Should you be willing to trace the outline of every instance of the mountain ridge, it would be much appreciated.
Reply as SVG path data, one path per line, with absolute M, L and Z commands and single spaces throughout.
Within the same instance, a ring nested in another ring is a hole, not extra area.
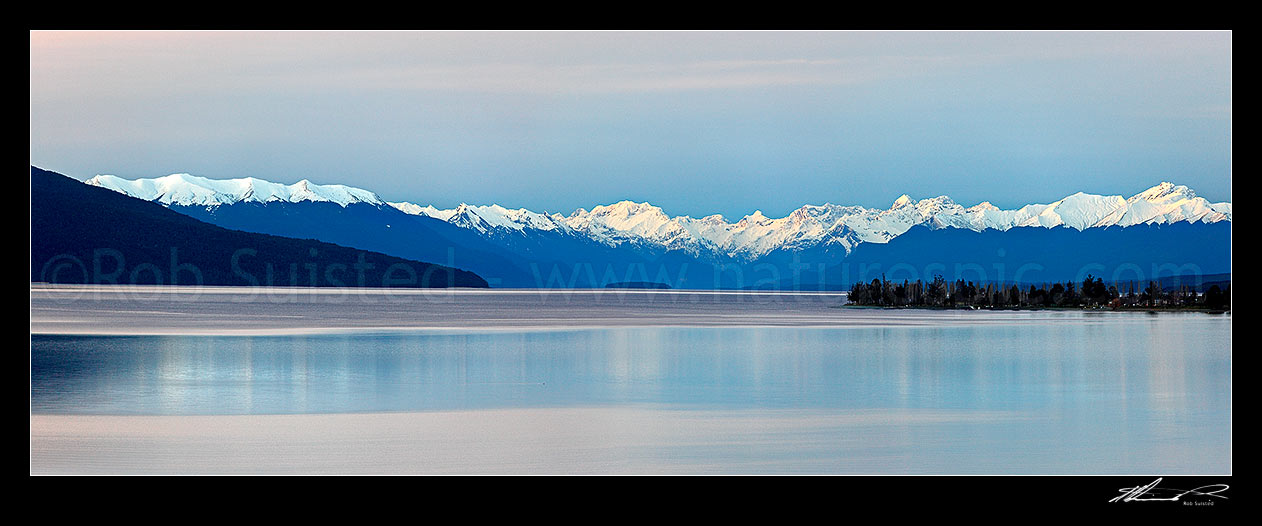
M 1231 202 L 1211 203 L 1186 186 L 1165 181 L 1129 197 L 1078 192 L 1048 204 L 1029 204 L 1005 211 L 987 201 L 965 208 L 945 195 L 917 200 L 904 193 L 887 209 L 831 204 L 802 206 L 782 218 L 768 218 L 759 210 L 731 223 L 718 213 L 699 218 L 669 215 L 655 205 L 627 200 L 576 210 L 567 215 L 488 205 L 463 204 L 451 209 L 386 200 L 371 191 L 343 185 L 316 185 L 305 179 L 289 186 L 254 178 L 215 180 L 180 173 L 157 178 L 129 180 L 103 174 L 84 183 L 167 205 L 215 207 L 243 202 L 266 203 L 328 202 L 345 207 L 356 203 L 390 207 L 406 214 L 439 220 L 487 236 L 514 236 L 533 231 L 585 238 L 612 248 L 626 244 L 661 251 L 680 250 L 694 257 L 714 257 L 753 261 L 775 251 L 837 246 L 847 254 L 863 243 L 885 244 L 919 224 L 934 229 L 955 228 L 980 231 L 1033 227 L 1086 229 L 1158 224 L 1231 222 Z
M 31 166 L 31 282 L 58 283 L 194 284 L 198 285 L 352 287 L 488 287 L 487 280 L 476 274 L 462 269 L 301 237 L 288 237 L 232 229 L 205 222 L 162 205 L 87 185 L 64 175 Z

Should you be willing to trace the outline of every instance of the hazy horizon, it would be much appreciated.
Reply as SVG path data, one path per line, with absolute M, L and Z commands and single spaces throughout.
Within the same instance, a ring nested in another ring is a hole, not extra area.
M 805 204 L 831 203 L 886 208 L 904 192 L 917 199 L 946 195 L 966 207 L 986 200 L 1004 209 L 1054 201 L 1076 192 L 1130 196 L 1165 180 L 1188 186 L 1211 202 L 1231 201 L 1231 32 L 208 32 L 31 32 L 31 164 L 83 180 L 101 173 L 133 179 L 184 173 L 218 179 L 250 176 L 288 184 L 302 179 L 367 188 L 387 199 L 448 208 L 464 203 L 564 213 L 623 200 L 653 203 L 673 215 L 742 217 L 756 210 L 778 218 Z

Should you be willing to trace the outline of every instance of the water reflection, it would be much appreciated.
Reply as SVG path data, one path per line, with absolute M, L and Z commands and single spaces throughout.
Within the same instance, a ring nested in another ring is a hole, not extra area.
M 635 414 L 638 422 L 631 431 L 612 415 L 601 420 L 598 436 L 634 443 L 660 422 L 688 421 L 697 442 L 674 443 L 646 453 L 704 460 L 719 454 L 740 457 L 749 445 L 714 447 L 746 432 L 760 445 L 772 435 L 778 443 L 795 444 L 792 460 L 764 450 L 750 459 L 775 465 L 832 466 L 844 472 L 1229 473 L 1231 465 L 1231 341 L 1229 317 L 1170 316 L 1134 321 L 996 325 L 850 328 L 626 328 L 541 331 L 465 331 L 283 336 L 31 336 L 31 410 L 33 414 L 146 414 L 169 415 L 394 412 L 529 408 L 608 408 L 608 415 Z M 704 423 L 751 412 L 764 415 L 709 436 Z M 815 416 L 801 429 L 776 427 L 804 411 Z M 674 416 L 680 408 L 701 416 L 691 420 Z
M 272 336 L 32 336 L 32 412 L 37 413 L 116 414 L 248 414 L 395 411 L 644 403 L 682 406 L 871 408 L 876 407 L 1092 412 L 1104 407 L 1169 419 L 1193 412 L 1216 412 L 1230 402 L 1230 334 L 1217 319 L 1150 324 L 829 329 L 753 328 L 631 328 L 558 331 Z

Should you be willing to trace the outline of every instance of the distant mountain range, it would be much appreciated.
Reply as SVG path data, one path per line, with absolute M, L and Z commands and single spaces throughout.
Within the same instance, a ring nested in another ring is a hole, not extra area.
M 487 287 L 487 282 L 473 272 L 309 239 L 298 239 L 232 230 L 204 222 L 153 203 L 90 186 L 63 175 L 31 167 L 31 282 L 59 283 L 307 286 L 326 287 L 358 286 L 373 287 Z
M 567 216 L 500 207 L 461 205 L 451 210 L 386 200 L 371 191 L 342 185 L 318 185 L 306 180 L 288 185 L 252 178 L 213 180 L 181 173 L 152 179 L 129 180 L 100 174 L 85 183 L 164 205 L 173 210 L 228 228 L 295 237 L 306 237 L 471 270 L 487 278 L 493 286 L 532 287 L 600 287 L 619 282 L 657 282 L 677 288 L 839 288 L 881 272 L 903 272 L 921 279 L 938 272 L 949 278 L 977 276 L 980 281 L 1076 279 L 1085 271 L 1109 279 L 1146 279 L 1172 273 L 1230 273 L 1231 203 L 1210 203 L 1185 186 L 1164 182 L 1129 197 L 1078 193 L 1052 203 L 1003 210 L 986 202 L 965 208 L 945 196 L 917 200 L 903 194 L 887 210 L 829 204 L 804 206 L 782 218 L 768 218 L 758 211 L 733 223 L 718 215 L 699 218 L 669 216 L 656 206 L 628 201 L 576 210 Z

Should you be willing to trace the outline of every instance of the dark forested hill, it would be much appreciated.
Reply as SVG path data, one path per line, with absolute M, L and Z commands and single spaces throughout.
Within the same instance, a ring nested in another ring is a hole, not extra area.
M 228 230 L 170 210 L 159 204 L 136 199 L 107 189 L 90 186 L 68 177 L 31 166 L 31 282 L 141 284 L 405 287 L 487 287 L 487 281 L 472 272 L 316 241 Z

